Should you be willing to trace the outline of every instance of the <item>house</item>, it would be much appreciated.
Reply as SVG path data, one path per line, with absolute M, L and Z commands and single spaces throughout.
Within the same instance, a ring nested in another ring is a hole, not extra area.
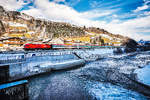
M 25 39 L 24 39 L 17 37 L 10 37 L 6 38 L 0 39 L 0 42 L 4 44 L 13 45 L 23 45 L 25 43 Z
M 50 43 L 53 44 L 64 44 L 64 40 L 63 40 L 60 38 L 55 38 L 51 40 Z

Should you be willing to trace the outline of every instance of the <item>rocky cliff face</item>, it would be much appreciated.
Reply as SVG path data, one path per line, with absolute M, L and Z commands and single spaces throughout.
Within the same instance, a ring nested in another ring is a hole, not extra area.
M 127 38 L 120 35 L 115 35 L 106 31 L 106 30 L 98 28 L 92 27 L 89 28 L 72 25 L 68 23 L 60 22 L 54 22 L 41 19 L 35 19 L 34 17 L 15 11 L 5 11 L 1 5 L 0 8 L 0 39 L 2 43 L 0 44 L 5 44 L 3 40 L 1 39 L 10 38 L 19 38 L 24 39 L 24 43 L 31 42 L 38 42 L 42 43 L 43 41 L 48 40 L 50 41 L 55 38 L 61 38 L 62 42 L 63 41 L 70 39 L 70 41 L 77 41 L 77 36 L 79 39 L 78 41 L 81 43 L 96 44 L 102 44 L 109 45 L 109 43 L 111 44 L 120 43 L 119 45 Z M 9 43 L 6 44 L 10 45 Z

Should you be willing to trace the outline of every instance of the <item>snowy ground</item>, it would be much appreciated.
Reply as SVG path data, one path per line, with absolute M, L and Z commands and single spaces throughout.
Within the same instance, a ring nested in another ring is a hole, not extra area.
M 137 75 L 138 81 L 150 86 L 150 65 L 148 65 L 143 68 L 135 70 L 135 72 Z

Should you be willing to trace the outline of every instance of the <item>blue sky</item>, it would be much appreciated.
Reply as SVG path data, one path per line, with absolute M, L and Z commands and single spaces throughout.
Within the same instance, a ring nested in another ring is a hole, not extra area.
M 0 5 L 3 5 L 5 9 L 10 10 L 14 10 L 22 12 L 32 16 L 36 18 L 40 18 L 48 20 L 63 22 L 67 22 L 73 24 L 83 26 L 88 26 L 86 27 L 93 26 L 103 28 L 112 33 L 116 34 L 120 34 L 126 36 L 128 36 L 137 40 L 141 39 L 150 40 L 150 0 L 0 0 Z

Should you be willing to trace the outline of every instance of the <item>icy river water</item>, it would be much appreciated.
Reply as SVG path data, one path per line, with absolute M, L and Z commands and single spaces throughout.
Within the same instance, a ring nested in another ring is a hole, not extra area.
M 91 54 L 95 55 L 96 54 L 103 55 L 99 60 L 88 62 L 83 66 L 79 68 L 67 70 L 58 71 L 52 72 L 42 75 L 30 78 L 29 81 L 29 94 L 30 100 L 148 100 L 150 95 L 150 93 L 149 86 L 143 86 L 135 81 L 139 81 L 138 71 L 135 71 L 141 69 L 142 69 L 150 64 L 150 52 L 138 52 L 127 54 L 116 55 L 112 53 L 112 49 L 97 49 L 95 50 L 89 50 L 84 54 L 82 55 L 86 56 L 87 54 Z

